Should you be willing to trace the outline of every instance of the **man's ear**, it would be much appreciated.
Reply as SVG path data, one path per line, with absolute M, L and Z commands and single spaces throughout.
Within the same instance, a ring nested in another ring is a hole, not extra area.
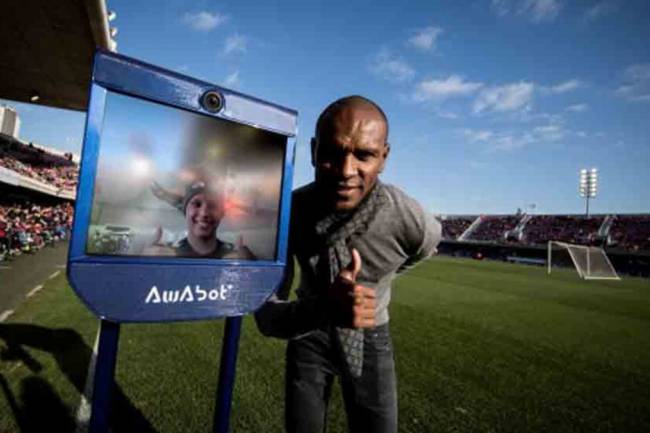
M 386 141 L 385 147 L 382 151 L 382 161 L 380 166 L 379 173 L 383 172 L 384 167 L 390 153 L 390 144 Z
M 312 137 L 311 142 L 311 162 L 313 167 L 317 166 L 316 165 L 317 144 L 317 140 L 316 137 Z

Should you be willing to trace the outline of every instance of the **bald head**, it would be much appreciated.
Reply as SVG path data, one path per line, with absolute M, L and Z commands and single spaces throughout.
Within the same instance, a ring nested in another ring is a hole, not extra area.
M 356 208 L 372 189 L 384 167 L 390 148 L 387 142 L 388 126 L 385 115 L 378 105 L 366 98 L 359 96 L 350 96 L 338 100 L 328 106 L 319 117 L 316 127 L 316 135 L 312 140 L 312 163 L 315 168 L 315 182 L 320 191 L 324 203 L 333 211 L 349 211 Z
M 387 118 L 381 107 L 373 101 L 360 95 L 351 95 L 336 100 L 326 107 L 320 115 L 316 123 L 315 135 L 318 136 L 322 130 L 331 126 L 332 120 L 338 114 L 347 109 L 352 109 L 356 111 L 365 111 L 369 114 L 374 114 L 384 123 L 386 135 L 385 140 L 387 142 L 389 127 Z

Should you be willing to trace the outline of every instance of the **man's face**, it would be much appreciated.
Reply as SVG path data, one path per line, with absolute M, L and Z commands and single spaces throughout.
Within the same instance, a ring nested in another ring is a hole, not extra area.
M 386 141 L 386 125 L 381 115 L 370 107 L 353 105 L 341 108 L 324 121 L 317 136 L 312 141 L 312 161 L 315 167 L 315 181 L 327 204 L 335 211 L 347 211 L 355 209 L 376 183 L 377 177 L 382 170 L 389 152 L 389 147 Z
M 203 192 L 192 197 L 188 203 L 186 209 L 186 221 L 188 232 L 195 237 L 205 239 L 214 237 L 219 224 L 224 212 L 222 202 L 218 198 Z

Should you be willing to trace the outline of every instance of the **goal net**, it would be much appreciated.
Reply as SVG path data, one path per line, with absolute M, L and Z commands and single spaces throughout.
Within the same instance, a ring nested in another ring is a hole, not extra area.
M 598 247 L 577 245 L 554 241 L 548 241 L 548 255 L 547 266 L 548 272 L 550 275 L 553 265 L 570 265 L 571 262 L 582 279 L 606 279 L 621 280 L 613 267 L 605 252 L 602 248 Z

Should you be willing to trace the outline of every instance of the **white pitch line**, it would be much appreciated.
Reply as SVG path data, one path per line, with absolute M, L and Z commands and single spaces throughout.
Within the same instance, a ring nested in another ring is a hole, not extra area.
M 26 298 L 30 298 L 43 288 L 43 285 L 38 285 L 31 290 L 31 291 L 26 294 Z
M 54 267 L 56 267 L 56 268 L 60 269 L 64 269 L 68 266 L 64 265 L 58 265 Z
M 7 310 L 1 313 L 0 314 L 0 322 L 3 322 L 12 315 L 14 311 L 12 310 Z
M 9 266 L 0 266 L 0 270 L 7 269 L 11 269 L 11 267 Z
M 95 341 L 89 365 L 84 390 L 76 415 L 76 426 L 75 433 L 86 433 L 88 430 L 92 407 L 91 407 L 94 379 L 100 332 L 101 326 L 101 322 L 100 322 Z
M 50 280 L 56 277 L 60 274 L 61 271 L 56 271 L 50 275 L 47 279 L 48 280 Z

